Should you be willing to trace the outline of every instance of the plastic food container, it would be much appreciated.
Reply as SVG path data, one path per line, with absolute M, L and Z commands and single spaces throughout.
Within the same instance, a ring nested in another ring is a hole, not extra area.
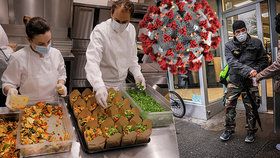
M 158 92 L 148 85 L 146 87 L 145 92 L 149 95 L 165 109 L 165 111 L 161 112 L 147 112 L 142 110 L 141 108 L 133 99 L 128 93 L 127 90 L 131 88 L 135 88 L 136 85 L 134 84 L 127 84 L 126 86 L 125 84 L 124 91 L 125 95 L 129 97 L 139 109 L 141 109 L 142 114 L 148 119 L 152 120 L 153 124 L 153 128 L 156 127 L 160 127 L 169 126 L 172 122 L 173 124 L 173 113 L 170 107 L 170 105 L 168 101 Z
M 23 157 L 35 156 L 51 154 L 56 153 L 67 152 L 71 150 L 73 139 L 73 128 L 65 103 L 63 99 L 59 99 L 58 103 L 50 103 L 51 105 L 56 106 L 62 106 L 63 118 L 62 116 L 61 123 L 61 127 L 58 127 L 58 130 L 64 129 L 63 130 L 68 132 L 69 136 L 69 140 L 50 142 L 46 142 L 42 143 L 32 144 L 25 145 L 21 144 L 20 136 L 20 132 L 22 128 L 22 123 L 21 125 L 23 113 L 23 111 L 21 112 L 19 118 L 20 118 L 19 123 L 17 135 L 17 148 L 20 149 L 20 152 Z M 55 128 L 50 125 L 56 126 L 55 123 L 50 123 L 48 119 L 48 123 L 50 124 L 49 128 Z M 52 118 L 51 116 L 50 119 Z

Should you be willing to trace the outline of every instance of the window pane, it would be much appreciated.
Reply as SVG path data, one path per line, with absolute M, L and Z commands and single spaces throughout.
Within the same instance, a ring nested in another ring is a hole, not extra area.
M 255 1 L 256 0 L 224 0 L 222 1 L 223 7 L 223 11 L 225 11 L 231 9 L 237 8 L 251 3 Z

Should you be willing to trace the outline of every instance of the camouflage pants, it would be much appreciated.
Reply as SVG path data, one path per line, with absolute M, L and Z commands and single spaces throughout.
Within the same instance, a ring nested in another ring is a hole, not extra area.
M 226 130 L 234 130 L 236 125 L 235 119 L 236 115 L 236 106 L 238 98 L 241 94 L 245 108 L 246 112 L 246 120 L 248 131 L 251 132 L 255 133 L 257 130 L 256 125 L 256 121 L 255 117 L 253 113 L 253 110 L 250 98 L 249 97 L 246 92 L 246 89 L 239 87 L 231 83 L 229 83 L 227 87 L 226 104 L 225 102 L 226 109 L 226 113 L 225 126 Z M 254 87 L 252 85 L 249 89 L 249 92 L 257 107 L 258 109 L 260 105 L 260 98 L 259 94 L 258 87 Z

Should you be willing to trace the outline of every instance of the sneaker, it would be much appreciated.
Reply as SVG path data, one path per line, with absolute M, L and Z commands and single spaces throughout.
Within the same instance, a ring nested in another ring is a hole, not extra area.
M 220 139 L 224 141 L 225 141 L 229 140 L 232 135 L 233 135 L 234 131 L 230 130 L 226 130 L 221 134 Z
M 276 149 L 280 151 L 280 144 L 277 144 L 276 147 Z
M 253 133 L 248 133 L 245 139 L 245 142 L 248 143 L 253 143 L 255 140 L 255 134 Z

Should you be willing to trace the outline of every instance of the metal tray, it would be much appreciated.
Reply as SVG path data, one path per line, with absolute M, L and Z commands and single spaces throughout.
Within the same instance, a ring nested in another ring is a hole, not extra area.
M 136 102 L 133 99 L 127 92 L 126 90 L 130 89 L 131 88 L 135 88 L 136 85 L 134 84 L 127 84 L 123 87 L 124 89 L 124 94 L 125 92 L 127 97 L 128 96 L 134 103 L 142 112 L 146 118 L 152 120 L 153 124 L 153 128 L 156 127 L 161 127 L 168 126 L 174 122 L 173 117 L 173 113 L 170 107 L 170 105 L 168 101 L 158 92 L 148 85 L 146 87 L 145 92 L 158 102 L 165 110 L 166 111 L 160 112 L 147 112 L 142 110 L 140 106 L 138 106 Z
M 50 103 L 54 105 L 58 105 L 62 106 L 63 116 L 63 120 L 62 118 L 61 123 L 62 127 L 57 130 L 59 130 L 63 129 L 69 133 L 69 140 L 60 141 L 52 142 L 38 143 L 36 144 L 22 145 L 20 141 L 20 135 L 21 127 L 22 129 L 21 123 L 23 112 L 21 112 L 19 116 L 20 120 L 20 121 L 17 134 L 17 148 L 21 150 L 21 155 L 24 157 L 35 156 L 51 154 L 63 152 L 67 152 L 71 150 L 73 139 L 73 128 L 65 103 L 63 99 L 60 99 L 59 102 L 54 103 Z M 49 119 L 48 121 L 49 123 L 54 121 L 54 119 Z M 53 128 L 55 127 L 51 127 L 49 128 Z
M 99 153 L 102 152 L 114 150 L 128 148 L 140 146 L 147 145 L 150 141 L 151 140 L 150 137 L 146 143 L 141 143 L 130 145 L 122 146 L 111 148 L 105 148 L 102 150 L 92 150 L 88 148 L 86 141 L 82 132 L 79 127 L 78 122 L 74 114 L 74 112 L 70 104 L 69 99 L 68 100 L 68 105 L 67 103 L 68 110 L 71 115 L 74 126 L 77 134 L 83 151 L 89 154 Z M 124 94 L 125 97 L 128 97 L 126 96 L 128 95 Z M 136 105 L 131 105 L 134 106 Z
M 19 111 L 13 112 L 15 111 L 10 111 L 8 108 L 4 107 L 0 107 L 0 119 L 3 119 L 9 121 L 17 121 L 18 123 L 19 119 Z

